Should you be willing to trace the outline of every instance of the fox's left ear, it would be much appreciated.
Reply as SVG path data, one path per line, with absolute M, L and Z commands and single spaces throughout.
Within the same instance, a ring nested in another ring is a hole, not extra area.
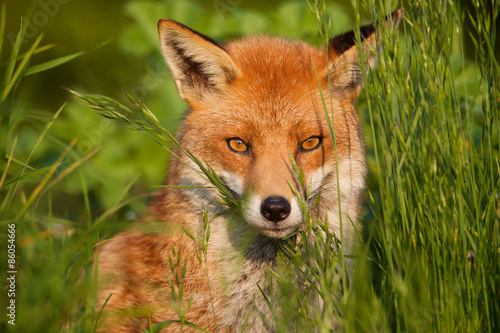
M 197 102 L 220 92 L 238 76 L 239 71 L 229 55 L 223 47 L 208 37 L 201 34 L 175 21 L 168 19 L 161 19 L 158 23 L 158 29 L 161 47 L 163 55 L 173 75 L 179 95 L 189 103 Z
M 352 31 L 339 35 L 329 40 L 328 49 L 328 58 L 329 64 L 328 75 L 330 75 L 333 92 L 344 98 L 354 100 L 359 94 L 363 86 L 363 77 L 360 65 L 361 60 L 359 55 L 359 51 L 356 46 L 355 31 Z M 378 50 L 376 36 L 376 27 L 373 23 L 360 28 L 361 45 L 365 63 L 371 68 L 375 65 Z M 396 28 L 403 16 L 403 9 L 398 9 L 385 19 L 387 27 L 392 23 Z

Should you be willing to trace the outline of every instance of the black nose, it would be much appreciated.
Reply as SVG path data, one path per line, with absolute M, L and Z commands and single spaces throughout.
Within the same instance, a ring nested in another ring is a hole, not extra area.
M 264 217 L 268 220 L 273 222 L 277 222 L 283 220 L 289 216 L 291 209 L 290 203 L 286 199 L 282 197 L 269 197 L 264 200 L 261 206 L 261 212 Z

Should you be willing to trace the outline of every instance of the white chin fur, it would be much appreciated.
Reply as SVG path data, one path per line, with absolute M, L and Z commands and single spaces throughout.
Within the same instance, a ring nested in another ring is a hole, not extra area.
M 271 238 L 280 239 L 285 237 L 296 231 L 303 220 L 302 213 L 295 198 L 291 202 L 291 210 L 289 216 L 284 220 L 277 222 L 273 222 L 266 219 L 261 213 L 261 204 L 263 199 L 258 195 L 252 195 L 248 201 L 243 205 L 243 214 L 245 219 L 248 224 L 256 228 L 257 231 L 263 235 Z

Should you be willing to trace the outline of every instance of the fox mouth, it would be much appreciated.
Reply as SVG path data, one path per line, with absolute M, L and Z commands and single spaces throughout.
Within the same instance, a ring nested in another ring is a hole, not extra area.
M 282 239 L 287 237 L 291 235 L 297 230 L 298 230 L 298 226 L 291 226 L 287 227 L 267 227 L 257 228 L 259 233 L 269 238 L 276 239 Z

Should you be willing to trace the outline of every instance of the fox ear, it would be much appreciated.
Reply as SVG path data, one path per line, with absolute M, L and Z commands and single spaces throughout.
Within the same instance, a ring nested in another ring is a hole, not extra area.
M 333 91 L 334 92 L 345 98 L 354 100 L 359 94 L 363 86 L 363 77 L 360 65 L 361 60 L 359 55 L 359 51 L 356 45 L 355 30 L 339 35 L 329 40 L 328 49 L 329 68 L 327 75 L 330 75 Z M 376 27 L 373 23 L 360 28 L 360 35 L 362 50 L 364 57 L 365 64 L 372 68 L 375 64 L 378 50 L 376 36 Z M 390 15 L 391 19 L 387 17 L 385 22 L 388 27 L 392 23 L 396 27 L 403 16 L 403 9 L 399 9 Z
M 175 21 L 168 19 L 161 19 L 158 23 L 158 28 L 162 52 L 165 59 L 172 72 L 178 92 L 182 99 L 186 100 L 188 103 L 198 101 L 218 92 L 237 77 L 239 72 L 237 67 L 221 45 L 207 37 Z

